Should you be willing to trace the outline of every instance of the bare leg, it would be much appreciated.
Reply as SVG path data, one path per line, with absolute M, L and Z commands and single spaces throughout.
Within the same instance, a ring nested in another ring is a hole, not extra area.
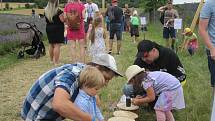
M 82 39 L 80 40 L 79 41 L 80 55 L 79 54 L 80 60 L 80 62 L 84 63 L 85 53 L 85 41 Z
M 53 44 L 49 44 L 49 51 L 50 61 L 53 62 L 54 50 L 54 45 Z
M 109 42 L 109 54 L 113 53 L 112 52 L 113 43 L 113 39 L 110 39 Z
M 170 45 L 171 42 L 170 39 L 166 39 L 166 47 L 170 48 L 171 43 Z
M 166 121 L 166 119 L 165 112 L 157 110 L 155 110 L 156 114 L 156 117 L 157 121 Z
M 215 117 L 215 87 L 213 87 L 213 95 L 212 93 L 213 97 L 213 101 L 211 102 L 213 102 L 212 107 L 211 117 L 211 121 L 214 121 Z
M 171 111 L 169 111 L 165 113 L 166 115 L 166 120 L 169 121 L 175 121 L 175 120 Z
M 121 40 L 117 40 L 117 54 L 121 53 L 120 52 L 121 46 Z
M 172 38 L 171 45 L 171 49 L 174 50 L 175 48 L 175 40 L 176 39 Z
M 62 45 L 59 44 L 55 44 L 54 47 L 54 62 L 53 60 L 54 64 L 58 64 L 59 63 L 60 51 L 60 46 Z
M 71 48 L 70 46 L 71 59 L 72 63 L 76 61 L 77 60 L 76 49 L 76 41 L 75 40 L 71 40 L 70 42 L 71 46 L 70 44 Z

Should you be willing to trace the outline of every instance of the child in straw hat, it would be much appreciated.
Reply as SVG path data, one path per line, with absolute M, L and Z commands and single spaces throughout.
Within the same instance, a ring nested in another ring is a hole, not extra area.
M 102 74 L 96 67 L 88 66 L 82 71 L 81 72 L 80 77 L 80 81 L 79 85 L 80 87 L 79 92 L 76 99 L 75 100 L 75 105 L 79 107 L 82 111 L 90 114 L 93 118 L 93 120 L 91 121 L 103 121 L 104 119 L 104 118 L 100 110 L 97 105 L 98 105 L 96 100 L 96 96 L 99 91 L 105 84 L 105 80 L 103 75 Z
M 155 96 L 158 96 L 158 99 L 155 104 L 154 109 L 156 113 L 156 115 L 157 121 L 167 121 L 165 120 L 171 121 L 175 121 L 173 115 L 171 111 L 173 109 L 181 109 L 185 108 L 185 105 L 183 91 L 182 87 L 178 79 L 168 73 L 159 71 L 150 72 L 146 72 L 144 68 L 140 68 L 140 67 L 136 65 L 131 65 L 133 66 L 128 67 L 125 74 L 128 80 L 128 84 L 134 85 L 133 86 L 134 90 L 137 89 L 142 89 L 146 91 L 147 92 L 147 96 L 137 96 L 131 100 L 134 105 L 140 105 L 142 104 L 151 102 L 155 100 Z
M 181 33 L 185 36 L 184 41 L 182 45 L 182 51 L 185 47 L 191 56 L 195 53 L 198 48 L 198 43 L 196 34 L 192 32 L 190 28 L 185 28 L 183 33 Z

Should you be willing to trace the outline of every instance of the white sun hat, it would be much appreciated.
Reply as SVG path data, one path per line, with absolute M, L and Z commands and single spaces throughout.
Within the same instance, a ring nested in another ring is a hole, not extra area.
M 136 65 L 131 65 L 133 66 L 129 66 L 126 71 L 125 74 L 128 81 L 129 81 L 135 76 L 141 72 L 145 72 L 145 69 L 140 67 Z
M 96 55 L 92 60 L 92 64 L 93 63 L 104 66 L 108 68 L 114 72 L 116 73 L 116 75 L 120 76 L 124 76 L 119 72 L 117 70 L 116 62 L 114 58 L 114 57 L 109 54 L 100 54 Z
M 137 114 L 130 111 L 129 111 L 117 110 L 119 111 L 114 111 L 113 115 L 116 117 L 125 117 L 130 119 L 134 119 L 138 118 L 138 115 Z
M 125 117 L 110 117 L 112 118 L 108 119 L 108 121 L 136 121 L 134 119 L 130 119 Z

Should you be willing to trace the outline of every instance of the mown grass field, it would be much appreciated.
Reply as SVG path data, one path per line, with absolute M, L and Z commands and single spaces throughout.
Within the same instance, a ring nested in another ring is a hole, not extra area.
M 32 13 L 32 9 L 16 9 L 16 10 L 2 11 L 0 11 L 0 13 L 4 13 L 13 14 L 28 15 L 31 15 Z M 35 11 L 37 15 L 40 14 L 44 14 L 44 9 L 35 9 Z
M 46 71 L 55 67 L 49 63 L 48 50 L 47 55 L 37 60 L 25 57 L 25 59 L 17 61 L 12 57 L 4 57 L 4 61 L 0 61 L 0 65 L 2 64 L 6 64 L 12 61 L 14 64 L 7 66 L 0 70 L 0 84 L 1 82 L 0 91 L 0 121 L 21 121 L 20 112 L 23 100 L 30 87 L 39 76 Z M 211 106 L 212 102 L 211 90 L 209 82 L 210 82 L 209 74 L 207 66 L 207 61 L 202 42 L 200 40 L 200 46 L 199 50 L 196 55 L 192 57 L 188 55 L 186 51 L 177 53 L 185 68 L 187 75 L 187 83 L 184 87 L 184 92 L 186 104 L 186 109 L 179 111 L 174 111 L 176 121 L 209 121 L 210 117 Z M 115 78 L 110 82 L 108 86 L 103 89 L 100 94 L 102 102 L 101 106 L 103 113 L 106 118 L 111 117 L 113 113 L 113 111 L 111 107 L 112 103 L 119 101 L 120 97 L 122 94 L 122 87 L 126 82 L 126 78 Z M 126 68 L 132 64 L 135 58 L 136 52 L 136 45 L 132 42 L 129 34 L 125 33 L 124 32 L 123 37 L 121 55 L 118 56 L 114 55 L 118 65 L 118 69 L 122 72 L 125 72 Z M 151 25 L 147 28 L 150 30 L 146 33 L 146 39 L 150 39 L 155 41 L 161 44 L 164 44 L 164 40 L 162 38 L 162 29 L 160 23 L 155 25 Z M 140 121 L 155 121 L 155 116 L 154 112 L 143 106 L 139 113 L 139 117 Z M 68 44 L 61 47 L 61 63 L 70 63 L 69 48 Z M 143 37 L 143 33 L 141 33 L 140 41 Z M 1 56 L 1 60 L 3 59 Z

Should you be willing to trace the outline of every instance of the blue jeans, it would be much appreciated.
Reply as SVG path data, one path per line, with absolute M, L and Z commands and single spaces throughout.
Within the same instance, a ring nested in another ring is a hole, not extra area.
M 215 87 L 215 59 L 214 61 L 211 57 L 210 51 L 208 50 L 206 50 L 207 55 L 208 59 L 208 67 L 210 72 L 211 78 L 211 86 L 214 87 Z

